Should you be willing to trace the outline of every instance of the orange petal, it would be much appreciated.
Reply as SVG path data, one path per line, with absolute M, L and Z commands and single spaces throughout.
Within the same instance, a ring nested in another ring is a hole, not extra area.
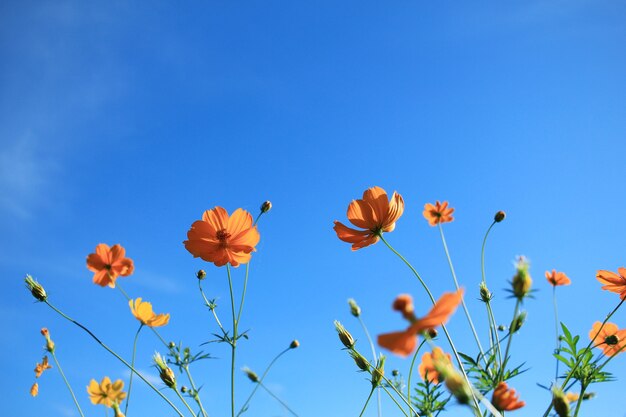
M 380 225 L 384 222 L 387 217 L 389 210 L 389 203 L 387 194 L 384 189 L 376 186 L 368 189 L 364 192 L 363 196 L 363 200 L 371 206 L 375 216 L 374 221 L 375 219 L 376 224 Z
M 417 335 L 408 329 L 405 331 L 395 332 L 378 335 L 378 345 L 392 352 L 393 353 L 403 357 L 409 356 L 415 349 L 417 344 Z
M 413 323 L 411 327 L 416 333 L 445 324 L 461 302 L 463 296 L 464 290 L 462 288 L 453 293 L 444 293 L 436 302 L 427 315 Z
M 350 222 L 354 225 L 361 228 L 368 230 L 375 228 L 377 226 L 376 221 L 376 216 L 373 209 L 371 205 L 363 200 L 354 200 L 349 204 L 347 212 L 347 216 Z

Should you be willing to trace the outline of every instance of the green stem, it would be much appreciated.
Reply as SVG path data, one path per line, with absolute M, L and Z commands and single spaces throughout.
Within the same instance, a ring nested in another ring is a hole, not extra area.
M 242 294 L 238 312 L 237 317 L 237 323 L 241 322 L 240 321 L 246 294 L 247 290 L 247 286 L 249 274 L 250 262 L 252 261 L 250 261 L 246 264 L 246 268 L 244 281 Z M 253 227 L 256 226 L 259 220 L 264 213 L 265 212 L 260 212 L 257 216 L 253 224 Z
M 376 352 L 374 344 L 369 332 L 365 324 L 360 315 L 357 318 L 363 329 L 370 346 L 372 353 L 373 356 L 373 360 L 376 360 Z M 382 416 L 381 401 L 381 396 L 380 391 L 377 391 L 377 404 L 378 416 L 380 417 Z
M 226 335 L 226 332 L 224 328 L 215 311 L 215 307 L 211 307 L 211 304 L 207 298 L 202 288 L 202 284 L 200 283 L 203 281 L 198 280 L 199 289 L 204 301 L 205 301 L 205 305 L 209 308 L 213 315 L 217 323 L 223 334 L 224 335 Z
M 479 338 L 472 320 L 470 314 L 463 297 L 461 301 L 462 305 L 464 311 L 475 340 L 486 366 L 489 364 L 486 358 Z M 446 241 L 441 223 L 439 223 L 438 226 L 442 242 L 454 283 L 457 291 L 460 289 L 455 271 L 453 265 Z M 489 372 L 489 369 L 486 370 Z
M 283 355 L 288 351 L 292 349 L 289 347 L 281 352 L 275 357 L 273 359 L 266 368 L 260 377 L 259 382 L 263 382 L 264 379 L 276 361 Z M 259 385 L 257 384 L 238 413 L 237 412 L 237 417 L 238 417 L 245 411 L 247 406 L 258 389 Z
M 190 383 L 192 389 L 194 393 L 193 398 L 196 402 L 200 409 L 203 415 L 203 417 L 208 417 L 208 415 L 205 410 L 201 401 L 198 390 L 196 386 L 189 370 L 188 365 L 187 365 L 183 367 Z
M 364 405 L 359 415 L 359 417 L 362 417 L 368 405 L 374 391 L 374 387 L 372 387 Z
M 410 417 L 409 416 L 404 409 L 401 404 L 399 404 L 397 400 L 395 398 L 387 389 L 384 385 L 379 386 L 384 390 L 396 405 L 400 410 L 406 417 Z M 420 416 L 415 412 L 415 416 L 418 417 Z M 390 386 L 393 388 L 393 387 L 391 384 Z M 402 397 L 403 399 L 405 398 L 403 397 Z
M 586 385 L 582 385 L 581 383 L 581 390 L 579 394 L 579 399 L 576 406 L 573 417 L 577 417 L 582 403 L 583 401 L 583 396 L 587 387 Z
M 505 350 L 504 361 L 500 369 L 498 377 L 498 382 L 501 382 L 504 375 L 505 369 L 509 359 L 509 353 L 513 337 L 514 331 L 513 327 L 516 321 L 516 318 L 518 314 L 521 301 L 518 297 L 515 305 L 513 317 L 511 321 L 509 328 L 509 337 L 507 341 L 507 345 Z
M 553 289 L 553 301 L 555 320 L 555 328 L 556 342 L 555 353 L 558 354 L 560 353 L 560 344 L 561 346 L 560 337 L 558 311 L 556 293 L 556 287 L 554 284 Z M 555 358 L 556 365 L 555 372 L 555 384 L 558 379 L 559 369 L 559 360 Z
M 497 323 L 491 307 L 491 299 L 485 301 L 487 310 L 490 329 L 490 339 L 491 349 L 495 349 L 497 353 L 500 366 L 502 365 L 502 358 L 500 348 L 500 342 L 497 327 Z M 485 252 L 487 239 L 493 226 L 498 222 L 494 221 L 489 227 L 486 232 L 482 243 L 481 252 L 481 266 L 482 282 L 487 289 L 485 267 Z
M 235 417 L 235 366 L 236 350 L 236 346 L 238 335 L 238 325 L 235 313 L 235 305 L 234 296 L 231 273 L 230 270 L 230 265 L 226 264 L 229 285 L 231 304 L 233 327 L 233 336 L 231 342 L 231 416 Z
M 409 370 L 407 381 L 407 400 L 410 404 L 411 402 L 411 384 L 412 374 L 416 360 L 416 359 L 421 348 L 426 341 L 427 340 L 422 340 L 419 345 L 414 354 L 412 358 L 411 364 Z
M 89 334 L 96 342 L 121 362 L 141 379 L 171 407 L 180 417 L 185 417 L 172 402 L 166 397 L 140 373 L 125 360 L 106 345 L 86 327 L 68 316 L 46 300 L 45 303 L 56 312 L 66 319 L 79 327 Z
M 298 415 L 283 401 L 270 390 L 263 384 L 259 381 L 258 384 L 271 396 L 290 412 L 290 413 L 296 417 L 298 417 Z
M 131 367 L 135 368 L 134 367 L 136 354 L 136 350 L 138 338 L 141 331 L 143 327 L 143 322 L 139 327 L 134 338 L 132 354 L 131 363 Z M 133 378 L 133 374 L 132 371 L 129 378 L 129 382 L 127 395 L 124 413 L 127 417 L 127 411 L 129 404 L 131 394 Z
M 380 238 L 391 251 L 395 254 L 406 264 L 416 277 L 423 287 L 427 293 L 433 305 L 435 304 L 435 300 L 427 285 L 425 283 L 417 271 L 406 258 L 405 258 L 390 245 L 384 238 L 381 232 Z M 463 375 L 467 383 L 471 386 L 471 383 L 465 370 L 461 359 L 447 330 L 446 326 L 442 324 L 441 327 L 443 329 L 447 339 L 450 345 L 456 360 Z M 472 391 L 472 398 L 475 406 L 477 410 L 481 410 L 477 399 Z
M 74 393 L 65 375 L 55 354 L 54 351 L 50 351 L 52 357 L 61 375 L 63 380 L 69 391 L 81 417 L 85 417 L 82 411 Z
M 176 393 L 178 397 L 184 404 L 191 414 L 194 417 L 196 416 L 196 414 L 184 398 L 175 386 L 174 388 L 172 388 Z

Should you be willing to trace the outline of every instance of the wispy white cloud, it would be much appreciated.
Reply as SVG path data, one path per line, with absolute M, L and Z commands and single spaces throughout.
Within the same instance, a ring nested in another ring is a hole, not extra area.
M 160 377 L 156 375 L 155 370 L 149 370 L 136 368 L 139 373 L 149 382 L 153 385 L 157 387 L 163 385 L 163 383 L 160 378 Z M 127 380 L 130 376 L 131 371 L 127 369 L 123 371 L 123 378 Z
M 183 292 L 183 286 L 178 283 L 175 279 L 147 271 L 143 271 L 135 275 L 137 279 L 133 281 L 139 286 L 160 292 L 167 293 L 179 293 Z

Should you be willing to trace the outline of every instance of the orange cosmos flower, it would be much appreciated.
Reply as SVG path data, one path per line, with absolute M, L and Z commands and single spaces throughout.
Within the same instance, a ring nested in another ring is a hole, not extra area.
M 227 211 L 220 206 L 204 212 L 202 219 L 193 223 L 187 234 L 188 240 L 183 242 L 186 248 L 194 257 L 198 257 L 219 267 L 229 263 L 234 267 L 250 262 L 251 255 L 260 239 L 260 235 L 257 229 L 253 224 L 252 216 L 246 211 L 242 209 L 236 209 L 230 217 Z
M 626 329 L 621 330 L 613 323 L 606 322 L 603 327 L 601 322 L 597 321 L 593 325 L 592 329 L 589 334 L 590 338 L 597 347 L 602 349 L 605 356 L 613 356 L 621 352 L 623 352 L 626 345 Z
M 112 383 L 109 377 L 104 377 L 100 384 L 96 380 L 92 379 L 87 389 L 91 401 L 93 405 L 102 404 L 108 407 L 112 407 L 114 403 L 118 404 L 126 398 L 126 393 L 122 391 L 124 384 L 123 380 L 118 380 Z
M 554 268 L 551 272 L 547 271 L 545 273 L 546 278 L 551 285 L 555 286 L 559 286 L 570 285 L 571 281 L 564 272 L 557 272 Z
M 94 283 L 103 287 L 108 285 L 111 289 L 115 287 L 115 280 L 120 276 L 128 276 L 132 274 L 134 270 L 134 265 L 131 259 L 125 257 L 125 250 L 121 245 L 117 244 L 112 247 L 102 243 L 97 245 L 96 252 L 88 255 L 87 260 L 87 268 L 95 273 L 93 279 Z
M 448 208 L 448 204 L 447 200 L 442 203 L 436 200 L 435 206 L 429 203 L 425 204 L 424 208 L 423 215 L 428 222 L 431 226 L 435 226 L 441 223 L 451 222 L 455 219 L 451 216 L 455 208 Z
M 597 280 L 606 285 L 601 288 L 609 291 L 620 294 L 621 300 L 626 299 L 626 268 L 620 267 L 617 274 L 613 272 L 604 270 L 598 270 L 596 276 Z
M 390 201 L 384 189 L 376 186 L 366 190 L 363 194 L 363 198 L 352 201 L 348 206 L 347 215 L 349 221 L 357 227 L 366 230 L 359 230 L 348 227 L 338 221 L 334 221 L 334 229 L 339 239 L 345 242 L 352 243 L 352 250 L 354 251 L 376 243 L 383 232 L 390 232 L 394 230 L 396 221 L 402 216 L 404 209 L 404 202 L 402 198 L 398 193 L 394 192 Z
M 493 393 L 492 399 L 492 403 L 497 410 L 502 411 L 511 411 L 516 410 L 525 406 L 525 401 L 519 401 L 519 397 L 516 393 L 514 389 L 509 389 L 506 382 L 500 382 L 495 389 Z
M 385 348 L 398 355 L 405 357 L 411 354 L 416 349 L 418 338 L 418 334 L 436 327 L 445 324 L 461 302 L 464 290 L 460 289 L 453 293 L 444 293 L 435 303 L 427 315 L 421 318 L 412 318 L 412 324 L 404 331 L 395 332 L 383 334 L 378 336 L 378 343 L 381 347 Z
M 143 301 L 142 302 L 142 298 L 138 298 L 135 300 L 130 300 L 129 305 L 132 313 L 141 323 L 150 327 L 160 327 L 168 324 L 170 318 L 170 314 L 154 314 L 151 303 Z
M 48 357 L 44 356 L 42 360 L 42 363 L 37 363 L 35 368 L 34 370 L 36 379 L 37 378 L 38 378 L 42 375 L 45 370 L 53 368 L 52 367 L 48 362 Z
M 422 357 L 422 361 L 419 365 L 418 370 L 423 380 L 424 379 L 437 384 L 441 381 L 439 373 L 436 369 L 435 364 L 438 361 L 441 367 L 442 362 L 443 364 L 451 366 L 451 354 L 444 354 L 442 349 L 438 347 L 435 347 L 432 352 L 426 352 Z

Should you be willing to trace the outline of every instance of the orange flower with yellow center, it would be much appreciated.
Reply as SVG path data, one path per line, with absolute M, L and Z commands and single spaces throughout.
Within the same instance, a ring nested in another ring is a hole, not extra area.
M 436 369 L 435 363 L 437 363 L 439 367 L 444 366 L 451 366 L 451 354 L 445 354 L 441 348 L 435 347 L 432 352 L 427 352 L 422 356 L 422 360 L 418 368 L 419 373 L 423 379 L 437 384 L 441 381 L 439 372 Z
M 405 357 L 411 354 L 415 350 L 418 340 L 418 334 L 433 329 L 438 326 L 445 324 L 461 302 L 464 290 L 460 289 L 453 293 L 444 293 L 435 303 L 427 315 L 421 318 L 416 318 L 414 315 L 410 318 L 411 324 L 406 330 L 397 332 L 382 334 L 378 336 L 378 344 L 382 347 L 397 355 Z
M 95 253 L 89 254 L 87 258 L 87 268 L 95 273 L 93 279 L 94 283 L 103 287 L 108 285 L 109 287 L 114 288 L 116 279 L 120 276 L 128 276 L 132 274 L 134 270 L 134 265 L 131 259 L 125 257 L 125 250 L 121 245 L 117 244 L 112 247 L 102 243 L 97 245 Z
M 554 269 L 551 272 L 546 270 L 545 274 L 547 281 L 553 286 L 559 286 L 570 285 L 571 281 L 564 272 L 558 272 Z
M 448 204 L 447 200 L 442 203 L 436 201 L 435 205 L 429 203 L 425 204 L 423 214 L 424 218 L 429 222 L 430 226 L 435 226 L 442 223 L 451 222 L 454 220 L 452 213 L 454 212 L 454 208 L 448 208 Z
M 509 389 L 506 382 L 503 381 L 498 384 L 493 393 L 492 399 L 492 403 L 494 407 L 500 411 L 511 411 L 519 409 L 525 406 L 525 401 L 519 401 L 519 397 L 514 389 Z
M 620 298 L 623 300 L 626 299 L 626 268 L 620 267 L 617 274 L 613 272 L 605 270 L 601 270 L 597 271 L 596 277 L 598 281 L 605 285 L 601 288 L 604 290 L 607 290 L 616 293 L 620 294 Z
M 592 340 L 595 346 L 602 349 L 605 356 L 613 356 L 624 351 L 626 348 L 626 329 L 619 330 L 617 324 L 606 322 L 603 327 L 601 322 L 597 321 L 593 325 L 592 329 L 589 334 L 590 339 Z
M 396 221 L 402 216 L 404 209 L 404 202 L 402 198 L 398 193 L 394 192 L 389 200 L 387 194 L 384 189 L 376 186 L 366 190 L 363 194 L 363 198 L 352 201 L 348 206 L 347 215 L 349 221 L 355 226 L 365 230 L 359 230 L 348 227 L 338 221 L 334 221 L 334 229 L 339 239 L 345 242 L 352 243 L 352 250 L 354 251 L 376 243 L 383 232 L 390 232 L 394 230 Z
M 142 302 L 142 298 L 138 298 L 135 300 L 130 300 L 129 304 L 132 314 L 143 324 L 149 327 L 160 327 L 168 324 L 170 318 L 170 314 L 155 314 L 152 307 L 151 303 L 143 301 Z
M 34 370 L 36 379 L 37 378 L 38 378 L 42 375 L 45 370 L 53 368 L 52 367 L 48 362 L 48 357 L 44 356 L 42 360 L 42 363 L 37 363 L 35 368 Z
M 90 397 L 91 402 L 95 405 L 102 404 L 108 407 L 112 407 L 114 403 L 118 404 L 126 398 L 126 393 L 122 391 L 124 384 L 123 380 L 117 380 L 116 382 L 112 383 L 109 377 L 104 377 L 100 384 L 94 379 L 91 380 L 89 386 L 87 387 L 87 391 Z
M 204 212 L 201 220 L 194 222 L 187 234 L 188 240 L 184 241 L 185 248 L 194 256 L 213 263 L 217 266 L 223 266 L 228 263 L 234 267 L 248 263 L 251 258 L 251 254 L 260 240 L 260 235 L 253 223 L 252 215 L 243 209 L 237 209 L 229 216 L 227 211 L 220 206 Z

